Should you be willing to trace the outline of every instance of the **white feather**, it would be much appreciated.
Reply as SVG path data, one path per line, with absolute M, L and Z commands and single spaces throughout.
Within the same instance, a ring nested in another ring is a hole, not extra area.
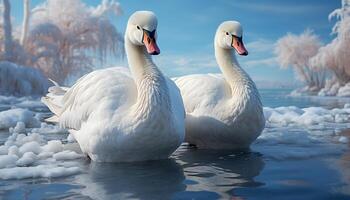
M 215 37 L 215 48 L 216 58 L 223 73 L 222 75 L 212 74 L 203 74 L 191 75 L 180 77 L 174 79 L 181 91 L 187 115 L 186 120 L 186 132 L 185 141 L 194 144 L 200 148 L 221 149 L 235 149 L 246 148 L 259 136 L 265 125 L 265 121 L 259 94 L 257 89 L 254 83 L 246 73 L 239 65 L 231 49 L 223 48 L 218 44 L 218 40 L 221 40 L 221 34 L 225 37 L 225 32 L 237 33 L 241 33 L 240 23 L 234 22 L 232 27 L 229 22 L 220 26 Z
M 183 142 L 185 129 L 184 120 L 184 108 L 180 92 L 174 83 L 165 77 L 154 64 L 151 58 L 147 53 L 144 46 L 135 45 L 129 38 L 133 35 L 131 28 L 136 25 L 139 18 L 145 25 L 154 24 L 155 17 L 153 13 L 147 12 L 136 12 L 133 16 L 133 22 L 129 20 L 125 38 L 126 53 L 132 74 L 125 68 L 118 67 L 98 70 L 90 73 L 79 79 L 71 88 L 67 89 L 63 97 L 56 95 L 53 99 L 60 100 L 55 105 L 59 104 L 61 109 L 58 116 L 60 125 L 64 128 L 68 128 L 78 142 L 83 152 L 89 155 L 92 160 L 102 162 L 122 162 L 163 159 L 168 157 Z M 51 110 L 53 103 L 49 103 L 45 102 Z

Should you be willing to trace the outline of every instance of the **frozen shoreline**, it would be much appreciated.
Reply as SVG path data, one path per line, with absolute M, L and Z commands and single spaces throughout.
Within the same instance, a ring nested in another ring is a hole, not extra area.
M 3 143 L 0 147 L 0 179 L 51 178 L 71 175 L 81 173 L 81 169 L 75 166 L 77 162 L 81 162 L 85 157 L 80 151 L 79 147 L 69 135 L 66 130 L 61 129 L 57 126 L 43 122 L 43 118 L 49 116 L 49 112 L 39 100 L 31 97 L 20 97 L 22 98 L 0 96 L 0 106 L 6 110 L 0 112 L 0 127 L 3 131 L 8 130 L 9 137 Z M 316 107 L 300 108 L 293 106 L 272 108 L 270 107 L 264 107 L 264 112 L 267 122 L 266 127 L 262 134 L 252 146 L 252 150 L 257 150 L 262 153 L 267 157 L 278 160 L 291 158 L 300 159 L 312 157 L 340 154 L 345 149 L 348 142 L 348 138 L 340 134 L 342 130 L 350 129 L 350 104 L 347 104 L 342 108 L 327 109 L 322 107 Z M 276 150 L 277 147 L 281 149 Z

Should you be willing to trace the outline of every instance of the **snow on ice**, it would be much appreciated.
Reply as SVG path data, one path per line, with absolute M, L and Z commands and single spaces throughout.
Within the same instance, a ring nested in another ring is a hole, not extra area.
M 319 156 L 326 156 L 337 155 L 341 153 L 347 148 L 348 138 L 342 135 L 342 131 L 350 128 L 350 109 L 348 104 L 345 104 L 344 108 L 327 109 L 320 107 L 299 108 L 294 106 L 273 108 L 265 107 L 264 112 L 266 119 L 266 126 L 263 132 L 253 146 L 253 149 L 263 153 L 266 156 L 273 159 L 301 159 Z
M 79 146 L 68 132 L 54 125 L 43 122 L 44 116 L 48 117 L 48 110 L 36 109 L 39 108 L 45 108 L 37 99 L 26 97 L 6 97 L 0 96 L 0 108 L 5 108 L 0 113 L 0 129 L 3 135 L 6 129 L 9 135 L 7 139 L 3 137 L 2 145 L 0 145 L 0 179 L 48 178 L 72 175 L 77 174 L 82 172 L 81 163 L 85 157 L 81 152 Z M 264 112 L 266 119 L 266 127 L 262 134 L 252 146 L 253 151 L 260 151 L 265 157 L 278 160 L 291 158 L 300 159 L 318 156 L 323 156 L 339 154 L 344 150 L 349 141 L 347 137 L 341 134 L 342 130 L 350 129 L 350 104 L 345 104 L 343 108 L 328 109 L 320 107 L 299 108 L 294 106 L 273 108 L 265 107 Z
M 0 179 L 12 179 L 35 178 L 43 177 L 45 178 L 65 176 L 79 173 L 80 169 L 77 167 L 72 167 L 71 164 L 64 162 L 71 160 L 78 160 L 84 156 L 79 152 L 72 151 L 71 147 L 66 148 L 66 144 L 63 144 L 61 140 L 51 140 L 47 141 L 44 136 L 44 135 L 30 131 L 25 134 L 16 132 L 19 130 L 17 126 L 23 126 L 23 123 L 19 122 L 15 128 L 12 129 L 12 135 L 9 136 L 4 145 L 0 146 Z
M 15 108 L 15 109 L 8 110 L 1 112 L 0 113 L 0 129 L 4 129 L 15 126 L 18 123 L 16 122 L 21 122 L 25 124 L 29 127 L 34 127 L 40 124 L 37 118 L 36 117 L 35 113 L 26 109 L 19 108 Z

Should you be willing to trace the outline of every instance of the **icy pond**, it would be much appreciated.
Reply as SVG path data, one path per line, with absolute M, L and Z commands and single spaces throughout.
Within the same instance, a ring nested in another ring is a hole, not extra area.
M 140 163 L 118 164 L 93 163 L 81 154 L 77 145 L 67 132 L 51 124 L 43 123 L 43 119 L 51 114 L 36 98 L 17 98 L 0 96 L 0 199 L 144 199 L 335 199 L 350 199 L 350 99 L 318 97 L 288 97 L 289 90 L 264 90 L 260 91 L 262 96 L 267 124 L 263 133 L 252 146 L 250 152 L 237 152 L 196 150 L 184 144 L 167 160 Z

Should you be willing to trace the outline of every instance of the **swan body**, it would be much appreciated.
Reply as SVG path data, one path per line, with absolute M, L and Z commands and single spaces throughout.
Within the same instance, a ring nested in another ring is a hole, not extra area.
M 236 50 L 239 55 L 247 55 L 248 53 L 243 44 L 242 39 L 242 29 L 240 24 L 235 21 L 226 21 L 220 25 L 216 33 L 214 45 L 216 59 L 223 74 L 222 75 L 212 74 L 204 74 L 188 75 L 174 79 L 181 92 L 185 106 L 186 114 L 186 132 L 185 141 L 195 145 L 199 148 L 214 149 L 237 149 L 248 148 L 251 143 L 259 136 L 265 125 L 265 121 L 259 93 L 254 83 L 246 72 L 240 66 L 236 59 L 233 51 Z
M 125 47 L 128 60 L 131 71 L 120 67 L 109 68 L 94 71 L 82 77 L 70 88 L 62 88 L 57 85 L 53 87 L 48 95 L 42 99 L 55 115 L 49 120 L 58 122 L 62 127 L 67 128 L 80 145 L 82 151 L 88 155 L 92 160 L 100 162 L 124 162 L 165 159 L 183 142 L 185 129 L 184 120 L 184 108 L 180 93 L 174 82 L 164 76 L 152 61 L 150 54 L 155 55 L 159 53 L 159 49 L 155 42 L 155 33 L 157 22 L 155 15 L 148 11 L 138 11 L 130 17 L 125 35 Z

